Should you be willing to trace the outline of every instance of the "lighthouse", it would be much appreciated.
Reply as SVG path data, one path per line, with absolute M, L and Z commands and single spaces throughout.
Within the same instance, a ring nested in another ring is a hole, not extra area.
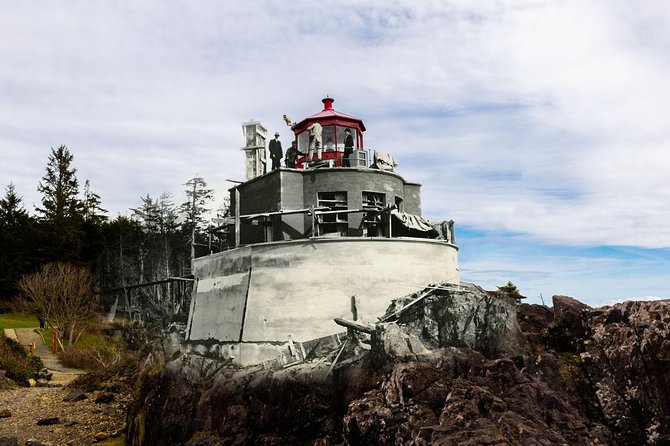
M 338 334 L 341 328 L 333 323 L 333 318 L 350 318 L 352 296 L 356 296 L 359 319 L 373 321 L 384 312 L 392 299 L 424 288 L 426 284 L 440 282 L 459 283 L 458 261 L 452 221 L 429 222 L 421 216 L 421 184 L 404 179 L 398 172 L 373 162 L 376 157 L 364 145 L 365 126 L 362 120 L 335 110 L 332 97 L 322 99 L 323 109 L 292 125 L 298 151 L 309 153 L 310 127 L 316 122 L 321 126 L 322 158 L 301 156 L 295 168 L 284 167 L 254 176 L 230 189 L 235 241 L 231 249 L 193 260 L 192 267 L 196 280 L 186 333 L 186 344 L 191 351 L 230 358 L 243 366 L 271 360 L 286 360 L 287 350 Z M 353 139 L 349 164 L 343 163 L 347 134 Z M 260 130 L 265 131 L 259 123 L 249 122 L 243 125 Z M 255 150 L 258 141 L 253 141 L 249 148 Z

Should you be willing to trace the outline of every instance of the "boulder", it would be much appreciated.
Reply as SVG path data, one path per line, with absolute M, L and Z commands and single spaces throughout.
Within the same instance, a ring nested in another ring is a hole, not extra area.
M 105 432 L 98 432 L 94 434 L 94 440 L 97 442 L 103 441 L 109 438 L 109 435 Z
M 398 325 L 407 327 L 408 332 L 416 333 L 424 345 L 432 349 L 443 347 L 467 347 L 478 351 L 489 357 L 500 355 L 515 355 L 524 352 L 525 343 L 518 324 L 516 306 L 502 301 L 491 296 L 476 286 L 458 286 L 443 284 L 430 291 L 427 296 L 400 313 L 397 321 Z M 411 302 L 417 295 L 413 295 L 394 300 L 386 315 L 391 314 Z
M 554 326 L 566 329 L 579 338 L 585 334 L 585 327 L 582 315 L 585 311 L 591 310 L 592 308 L 571 297 L 567 296 L 556 295 L 552 297 L 554 312 Z
M 83 400 L 88 398 L 84 391 L 83 390 L 78 388 L 73 388 L 63 399 L 64 402 L 73 402 Z
M 38 420 L 36 424 L 40 426 L 47 426 L 51 425 L 58 424 L 60 421 L 58 417 L 51 417 L 49 418 L 45 418 Z
M 103 404 L 107 404 L 110 403 L 115 400 L 115 395 L 111 393 L 101 393 L 94 399 L 95 403 Z

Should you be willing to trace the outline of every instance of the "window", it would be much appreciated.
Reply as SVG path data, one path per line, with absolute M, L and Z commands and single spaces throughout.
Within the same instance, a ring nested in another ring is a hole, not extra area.
M 400 212 L 404 212 L 404 205 L 403 198 L 396 196 L 395 199 L 395 205 L 398 211 Z
M 334 213 L 318 214 L 318 230 L 316 235 L 332 234 L 342 236 L 346 236 L 348 231 L 348 213 Z M 347 197 L 347 192 L 318 192 L 317 197 L 317 201 L 318 207 L 328 207 L 330 211 L 345 210 L 348 208 Z
M 364 214 L 364 217 L 362 222 L 363 236 L 374 237 L 383 236 L 382 230 L 380 210 L 384 208 L 386 204 L 386 197 L 384 193 L 370 192 L 364 191 L 362 194 L 362 208 L 369 211 Z
M 309 132 L 307 131 L 303 131 L 303 132 L 299 134 L 297 138 L 298 144 L 298 150 L 306 154 L 308 152 L 309 146 Z M 286 146 L 289 147 L 291 146 Z
M 335 126 L 323 126 L 322 131 L 322 137 L 323 151 L 327 152 L 336 150 L 335 145 Z
M 343 152 L 344 150 L 346 134 L 345 131 L 348 128 L 351 132 L 353 139 L 354 144 L 354 148 L 358 148 L 358 143 L 357 132 L 356 128 L 351 127 L 337 126 L 336 140 L 337 142 L 337 150 Z

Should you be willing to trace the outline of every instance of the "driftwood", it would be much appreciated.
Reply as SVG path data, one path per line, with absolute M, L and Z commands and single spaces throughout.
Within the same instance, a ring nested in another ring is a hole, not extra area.
M 345 327 L 358 331 L 363 332 L 369 334 L 373 334 L 375 330 L 372 328 L 355 322 L 349 321 L 339 318 L 334 318 L 334 322 L 339 325 Z
M 347 345 L 348 339 L 345 339 L 340 349 L 329 368 L 326 374 L 327 378 L 331 373 L 339 358 L 342 353 Z
M 403 312 L 414 305 L 422 300 L 432 294 L 432 290 L 430 291 L 424 291 L 420 296 L 416 298 L 406 305 L 402 307 L 393 313 L 382 318 L 380 318 L 380 322 L 386 322 L 390 320 L 397 319 L 400 315 Z

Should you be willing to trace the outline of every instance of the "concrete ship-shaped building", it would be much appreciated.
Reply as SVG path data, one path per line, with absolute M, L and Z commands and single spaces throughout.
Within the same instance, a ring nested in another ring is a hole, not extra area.
M 290 167 L 282 167 L 266 173 L 265 160 L 266 131 L 260 123 L 253 121 L 244 123 L 246 166 L 246 180 L 230 190 L 234 246 L 228 250 L 194 259 L 192 264 L 195 281 L 186 334 L 186 347 L 192 351 L 233 359 L 237 364 L 248 365 L 265 361 L 299 357 L 302 343 L 336 334 L 344 330 L 333 322 L 333 318 L 352 318 L 352 296 L 356 296 L 356 312 L 359 320 L 373 322 L 383 313 L 392 299 L 424 288 L 429 282 L 459 283 L 457 251 L 453 235 L 453 222 L 430 223 L 421 217 L 420 184 L 407 181 L 394 171 L 392 157 L 365 149 L 363 134 L 366 130 L 362 120 L 333 110 L 333 98 L 325 98 L 323 110 L 296 123 L 290 123 L 298 151 L 302 153 Z M 322 154 L 307 158 L 314 123 L 321 126 Z

